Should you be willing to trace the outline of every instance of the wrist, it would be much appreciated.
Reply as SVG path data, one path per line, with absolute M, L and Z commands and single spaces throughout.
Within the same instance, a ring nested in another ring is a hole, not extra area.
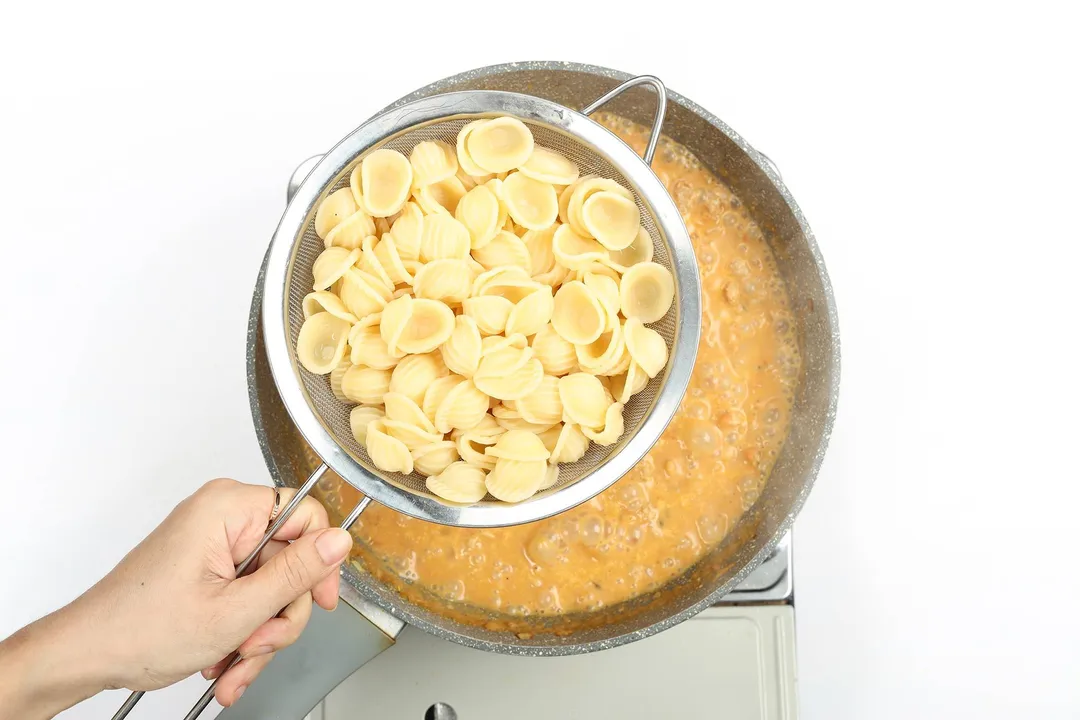
M 106 683 L 104 672 L 77 619 L 77 607 L 70 605 L 24 628 L 0 644 L 0 717 L 49 718 L 105 689 Z

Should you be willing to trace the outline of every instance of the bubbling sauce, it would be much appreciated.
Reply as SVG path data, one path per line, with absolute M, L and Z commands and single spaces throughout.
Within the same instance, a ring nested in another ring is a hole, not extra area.
M 358 543 L 354 559 L 375 576 L 402 588 L 407 598 L 421 603 L 424 594 L 498 615 L 525 616 L 566 614 L 597 610 L 657 589 L 687 570 L 717 545 L 758 498 L 785 439 L 801 364 L 787 292 L 762 233 L 736 196 L 684 147 L 664 137 L 652 166 L 674 199 L 690 233 L 700 267 L 703 293 L 702 334 L 695 370 L 678 414 L 649 454 L 631 472 L 591 501 L 550 519 L 508 528 L 472 529 L 448 527 L 417 520 L 373 503 L 352 529 Z M 641 153 L 646 145 L 649 129 L 603 112 L 594 117 Z

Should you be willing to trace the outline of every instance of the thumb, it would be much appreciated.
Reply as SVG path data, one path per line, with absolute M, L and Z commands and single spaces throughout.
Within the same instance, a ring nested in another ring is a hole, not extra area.
M 337 528 L 331 528 L 302 536 L 274 556 L 254 573 L 236 580 L 228 586 L 245 608 L 265 608 L 257 624 L 275 615 L 284 607 L 304 593 L 309 591 L 321 580 L 337 570 L 338 565 L 346 558 L 352 546 L 352 537 L 347 531 Z

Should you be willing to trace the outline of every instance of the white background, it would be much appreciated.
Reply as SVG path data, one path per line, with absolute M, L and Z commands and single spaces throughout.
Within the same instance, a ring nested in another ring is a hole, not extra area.
M 247 307 L 260 260 L 283 207 L 286 178 L 300 160 L 326 149 L 381 106 L 432 80 L 476 66 L 521 59 L 569 59 L 655 75 L 717 114 L 775 160 L 816 233 L 836 289 L 844 340 L 841 409 L 827 462 L 797 526 L 798 649 L 802 716 L 812 719 L 946 717 L 1080 717 L 1080 574 L 1072 541 L 1080 490 L 1076 461 L 1077 401 L 1078 136 L 1076 23 L 1064 5 L 859 3 L 844 8 L 664 1 L 653 19 L 630 3 L 371 3 L 338 4 L 145 3 L 122 8 L 90 3 L 18 3 L 0 22 L 0 264 L 0 398 L 2 636 L 68 601 L 102 575 L 183 497 L 213 475 L 266 481 L 248 410 L 243 364 Z M 175 717 L 203 687 L 193 680 L 146 698 L 138 717 Z M 123 696 L 114 691 L 67 714 L 73 718 L 109 717 Z

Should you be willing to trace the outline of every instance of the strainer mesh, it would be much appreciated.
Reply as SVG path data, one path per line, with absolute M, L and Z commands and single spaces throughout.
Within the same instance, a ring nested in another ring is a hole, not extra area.
M 333 191 L 348 185 L 351 170 L 370 152 L 383 147 L 399 151 L 408 156 L 417 143 L 427 140 L 440 140 L 454 147 L 460 128 L 480 116 L 457 116 L 415 127 L 369 148 L 357 156 L 332 184 L 328 184 L 310 210 L 303 234 L 296 244 L 286 283 L 289 335 L 293 362 L 314 411 L 337 443 L 372 474 L 409 491 L 430 496 L 425 486 L 425 477 L 417 473 L 407 476 L 379 471 L 372 463 L 366 451 L 352 436 L 349 419 L 352 406 L 341 402 L 331 392 L 328 376 L 313 375 L 297 365 L 294 348 L 304 319 L 302 300 L 312 289 L 312 269 L 314 261 L 324 249 L 324 243 L 314 231 L 314 214 L 320 201 Z M 583 174 L 593 174 L 612 179 L 633 192 L 640 210 L 641 222 L 652 238 L 654 247 L 654 261 L 672 270 L 671 252 L 656 223 L 652 209 L 643 199 L 639 190 L 599 153 L 590 146 L 560 130 L 540 124 L 526 121 L 533 134 L 536 145 L 557 151 L 576 163 Z M 666 379 L 666 370 L 655 378 L 626 404 L 624 410 L 625 432 L 617 444 L 606 447 L 592 444 L 584 457 L 577 462 L 561 465 L 558 484 L 539 495 L 552 492 L 579 480 L 597 468 L 632 442 L 641 424 L 651 410 Z M 676 275 L 676 300 L 669 314 L 650 326 L 662 335 L 674 355 L 673 345 L 679 318 L 679 289 Z

